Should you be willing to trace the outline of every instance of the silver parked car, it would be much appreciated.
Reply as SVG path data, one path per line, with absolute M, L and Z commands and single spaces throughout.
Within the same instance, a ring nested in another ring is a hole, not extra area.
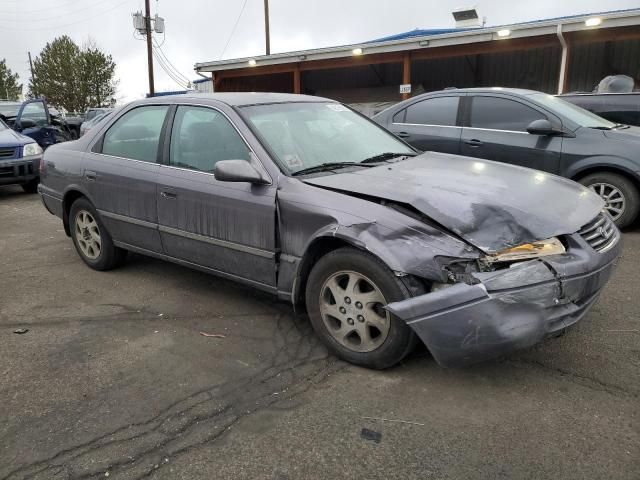
M 47 210 L 60 217 L 82 260 L 96 270 L 108 270 L 124 262 L 127 250 L 153 256 L 216 274 L 271 293 L 294 304 L 304 305 L 316 332 L 332 352 L 352 363 L 382 369 L 399 362 L 420 339 L 441 365 L 454 366 L 478 361 L 531 345 L 574 324 L 591 308 L 610 276 L 620 251 L 619 232 L 603 208 L 604 202 L 590 190 L 567 179 L 523 167 L 440 153 L 419 153 L 386 130 L 339 103 L 321 98 L 286 94 L 222 93 L 218 94 L 153 98 L 133 103 L 117 111 L 77 141 L 53 146 L 45 152 L 40 191 Z

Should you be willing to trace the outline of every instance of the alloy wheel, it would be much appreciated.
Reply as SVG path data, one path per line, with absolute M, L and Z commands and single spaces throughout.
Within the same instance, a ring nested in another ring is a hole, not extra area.
M 391 324 L 389 314 L 384 307 L 387 303 L 382 293 L 375 283 L 363 275 L 353 271 L 340 271 L 330 276 L 324 283 L 321 289 L 319 306 L 322 319 L 330 335 L 341 345 L 355 352 L 370 352 L 380 347 L 387 338 Z
M 75 234 L 78 245 L 83 254 L 90 260 L 95 260 L 100 256 L 102 244 L 99 227 L 93 215 L 85 210 L 80 210 L 77 214 L 75 220 Z
M 608 183 L 596 183 L 588 186 L 589 188 L 599 195 L 605 202 L 605 209 L 613 220 L 615 221 L 624 214 L 626 203 L 624 195 L 620 189 L 613 185 Z

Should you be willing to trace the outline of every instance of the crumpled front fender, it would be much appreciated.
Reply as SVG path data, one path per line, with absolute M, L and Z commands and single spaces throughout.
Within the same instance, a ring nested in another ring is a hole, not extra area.
M 406 322 L 426 345 L 439 365 L 450 367 L 461 366 L 497 357 L 515 350 L 531 346 L 545 338 L 572 325 L 582 318 L 596 301 L 601 290 L 611 276 L 620 246 L 608 255 L 599 257 L 592 255 L 588 272 L 567 276 L 559 275 L 552 265 L 553 261 L 534 260 L 521 263 L 500 271 L 475 274 L 480 283 L 473 285 L 460 283 L 444 289 L 387 305 L 389 311 Z

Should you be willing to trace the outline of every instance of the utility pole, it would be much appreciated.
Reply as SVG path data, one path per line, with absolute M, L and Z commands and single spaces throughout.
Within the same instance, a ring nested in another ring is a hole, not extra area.
M 33 70 L 33 64 L 31 54 L 29 51 L 28 54 L 31 76 L 33 88 L 33 92 L 34 97 L 37 97 L 36 80 Z
M 149 86 L 149 90 L 150 96 L 154 96 L 155 92 L 154 83 L 153 60 L 152 53 L 152 36 L 151 21 L 150 4 L 150 0 L 145 0 L 145 16 L 146 38 L 147 45 L 148 67 Z
M 266 55 L 270 55 L 270 42 L 269 19 L 269 8 L 268 1 L 270 0 L 264 0 L 264 11 L 265 31 L 266 53 Z

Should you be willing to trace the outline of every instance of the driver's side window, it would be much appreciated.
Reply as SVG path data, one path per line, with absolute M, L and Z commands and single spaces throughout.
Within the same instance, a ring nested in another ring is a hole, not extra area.
M 216 110 L 204 107 L 184 106 L 179 106 L 176 112 L 172 130 L 170 147 L 169 164 L 173 166 L 212 173 L 217 162 L 223 160 L 250 160 L 249 149 L 234 127 L 223 114 Z
M 43 126 L 47 125 L 48 121 L 48 117 L 45 108 L 44 103 L 40 101 L 35 101 L 37 102 L 27 103 L 24 107 L 22 113 L 19 120 L 28 119 L 33 121 L 39 126 Z

